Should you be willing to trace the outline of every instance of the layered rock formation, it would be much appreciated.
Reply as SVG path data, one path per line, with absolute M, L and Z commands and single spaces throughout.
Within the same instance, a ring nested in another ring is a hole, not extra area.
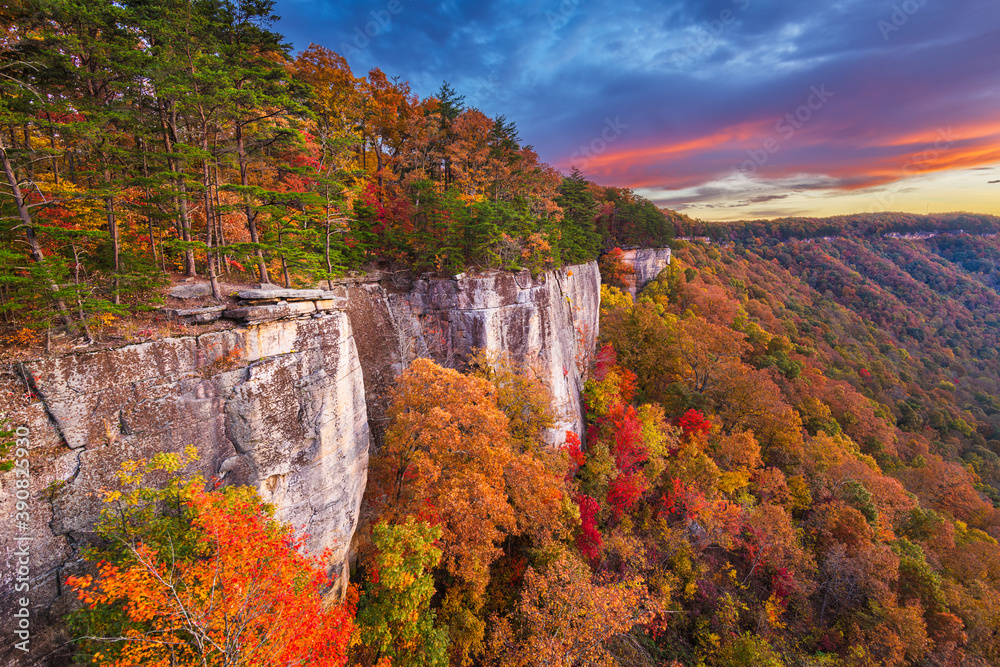
M 29 657 L 14 652 L 9 613 L 3 619 L 3 658 L 26 665 L 54 664 L 64 640 L 58 620 L 73 601 L 60 582 L 83 566 L 78 552 L 93 537 L 89 530 L 102 507 L 101 489 L 115 488 L 121 462 L 197 445 L 202 457 L 195 467 L 205 476 L 258 487 L 263 499 L 276 505 L 278 517 L 310 534 L 310 550 L 333 549 L 332 570 L 343 575 L 365 485 L 369 449 L 381 439 L 392 380 L 417 356 L 461 369 L 475 347 L 506 351 L 547 384 L 560 421 L 549 440 L 561 443 L 568 428 L 583 433 L 582 381 L 596 343 L 600 301 L 600 276 L 595 262 L 538 275 L 495 273 L 457 279 L 414 279 L 346 284 L 336 288 L 336 304 L 288 314 L 289 318 L 241 326 L 230 330 L 20 364 L 9 390 L 29 392 L 34 399 L 9 416 L 14 426 L 26 425 L 31 430 L 31 565 L 32 649 Z M 4 563 L 0 578 L 0 608 L 13 609 L 17 525 L 12 511 L 0 515 L 0 542 Z M 658 273 L 662 254 L 636 261 L 637 277 Z M 3 507 L 12 507 L 13 475 L 0 475 Z
M 663 269 L 669 265 L 672 251 L 668 248 L 641 248 L 635 249 L 623 250 L 622 261 L 634 268 L 634 274 L 628 278 L 628 291 L 634 296 L 649 282 L 655 279 Z
M 116 473 L 124 460 L 150 457 L 159 452 L 181 452 L 189 443 L 197 446 L 202 457 L 195 467 L 207 478 L 217 476 L 228 482 L 257 485 L 264 500 L 276 504 L 277 516 L 309 534 L 310 550 L 332 549 L 332 567 L 346 583 L 346 558 L 364 492 L 370 439 L 361 368 L 347 315 L 338 312 L 304 320 L 292 320 L 22 364 L 17 371 L 38 400 L 11 421 L 30 428 L 31 502 L 31 599 L 34 615 L 31 660 L 18 664 L 45 664 L 45 654 L 59 645 L 56 620 L 71 602 L 60 583 L 79 566 L 79 550 L 92 536 L 89 529 L 102 507 L 102 489 L 117 488 Z M 5 562 L 0 607 L 13 608 L 12 537 L 17 530 L 5 512 L 3 521 Z M 5 508 L 12 492 L 4 479 Z
M 565 429 L 583 432 L 583 410 L 580 401 L 583 374 L 595 345 L 600 307 L 600 275 L 594 262 L 532 277 L 530 273 L 492 273 L 458 280 L 420 279 L 402 284 L 385 283 L 356 285 L 350 289 L 347 310 L 360 349 L 372 429 L 378 442 L 384 432 L 386 407 L 392 380 L 416 357 L 427 357 L 447 366 L 461 368 L 475 348 L 507 351 L 514 360 L 532 370 L 548 386 L 560 422 L 550 435 L 551 442 L 563 442 Z

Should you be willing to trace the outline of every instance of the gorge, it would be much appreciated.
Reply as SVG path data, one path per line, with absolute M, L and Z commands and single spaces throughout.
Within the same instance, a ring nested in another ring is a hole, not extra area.
M 332 310 L 201 334 L 16 364 L 19 388 L 33 398 L 10 421 L 30 429 L 32 530 L 31 597 L 33 619 L 31 664 L 48 664 L 64 648 L 65 636 L 58 620 L 74 601 L 63 580 L 81 569 L 80 551 L 93 537 L 89 531 L 102 506 L 102 489 L 113 489 L 122 462 L 180 450 L 193 443 L 199 450 L 198 471 L 207 478 L 217 477 L 229 484 L 251 484 L 276 508 L 276 516 L 309 536 L 309 550 L 332 549 L 331 569 L 346 583 L 349 557 L 365 488 L 369 453 L 379 445 L 393 379 L 416 357 L 428 357 L 448 366 L 461 367 L 474 347 L 504 351 L 539 377 L 549 389 L 558 422 L 547 439 L 561 444 L 566 430 L 584 434 L 580 389 L 597 338 L 601 281 L 596 261 L 538 274 L 494 272 L 448 279 L 422 277 L 343 284 L 337 288 L 342 297 Z M 670 262 L 669 249 L 633 252 L 629 259 L 640 287 Z M 4 515 L 4 553 L 13 552 L 14 515 Z M 4 570 L 3 603 L 12 608 L 14 567 Z

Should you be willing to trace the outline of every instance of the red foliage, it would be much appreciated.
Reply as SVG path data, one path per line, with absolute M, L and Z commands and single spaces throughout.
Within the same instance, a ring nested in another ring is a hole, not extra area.
M 704 496 L 696 490 L 686 487 L 680 479 L 674 478 L 668 491 L 661 496 L 659 513 L 661 517 L 674 514 L 690 519 L 696 518 L 700 512 L 706 509 L 710 504 Z
M 586 455 L 581 449 L 581 443 L 576 433 L 572 431 L 566 431 L 565 444 L 563 448 L 568 454 L 570 461 L 567 473 L 567 479 L 571 479 L 586 462 Z
M 629 369 L 618 367 L 616 370 L 619 376 L 619 395 L 622 402 L 629 403 L 636 397 L 638 382 L 637 375 Z
M 603 539 L 597 527 L 597 515 L 600 509 L 596 499 L 582 494 L 575 499 L 580 509 L 581 525 L 581 531 L 576 540 L 577 546 L 581 553 L 592 562 L 597 560 L 603 546 Z
M 672 479 L 672 485 L 670 490 L 662 495 L 660 501 L 661 507 L 659 511 L 660 516 L 673 514 L 678 508 L 678 501 L 682 498 L 685 493 L 683 483 L 677 478 Z
M 630 509 L 648 488 L 645 476 L 640 472 L 634 472 L 629 474 L 620 474 L 610 483 L 607 499 L 616 520 L 621 518 L 625 511 Z
M 604 380 L 610 370 L 615 367 L 617 360 L 617 354 L 613 346 L 609 345 L 604 345 L 599 350 L 596 356 L 593 374 L 594 379 L 599 382 Z
M 712 425 L 710 421 L 706 419 L 702 413 L 697 410 L 691 409 L 678 419 L 678 425 L 686 435 L 706 435 L 710 432 Z
M 624 253 L 621 248 L 616 247 L 603 256 L 599 262 L 603 279 L 607 284 L 619 287 L 627 287 L 634 284 L 634 278 L 635 268 L 624 261 Z
M 305 664 L 332 667 L 344 666 L 353 629 L 356 597 L 350 596 L 344 605 L 328 606 L 322 596 L 330 582 L 322 562 L 329 556 L 303 556 L 305 538 L 269 518 L 258 501 L 214 492 L 196 491 L 186 503 L 193 512 L 191 527 L 208 556 L 189 560 L 175 559 L 172 553 L 161 553 L 154 544 L 140 543 L 134 547 L 134 557 L 117 564 L 99 563 L 100 577 L 68 577 L 67 582 L 90 609 L 106 604 L 123 608 L 123 648 L 115 660 L 115 666 L 191 664 L 184 659 L 196 655 L 200 648 L 191 637 L 201 637 L 209 649 L 200 656 L 219 665 L 233 645 L 245 647 L 240 655 L 248 664 L 271 665 Z M 97 654 L 93 664 L 110 664 Z
M 637 470 L 641 464 L 648 460 L 648 451 L 645 446 L 643 440 L 641 423 L 634 407 L 615 404 L 605 418 L 613 424 L 614 432 L 614 446 L 612 452 L 615 457 L 616 468 L 623 473 L 631 473 Z
M 782 603 L 790 593 L 797 588 L 792 575 L 786 567 L 778 567 L 772 578 L 772 585 L 774 593 Z
M 361 196 L 361 200 L 366 207 L 370 207 L 374 210 L 377 223 L 372 227 L 372 232 L 376 234 L 382 233 L 385 229 L 386 211 L 384 206 L 378 195 L 378 185 L 374 182 L 370 182 L 364 189 Z

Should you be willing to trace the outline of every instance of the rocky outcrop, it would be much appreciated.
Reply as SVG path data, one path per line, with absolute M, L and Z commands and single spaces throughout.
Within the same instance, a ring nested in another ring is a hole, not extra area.
M 493 272 L 459 279 L 385 278 L 377 282 L 347 282 L 322 293 L 245 294 L 253 302 L 225 311 L 245 323 L 233 329 L 21 364 L 0 390 L 28 393 L 20 407 L 9 416 L 12 424 L 30 428 L 31 523 L 21 531 L 11 510 L 0 517 L 2 563 L 0 607 L 13 609 L 17 534 L 30 533 L 32 634 L 30 656 L 14 653 L 9 614 L 4 616 L 2 657 L 24 665 L 61 664 L 55 656 L 65 647 L 58 620 L 73 601 L 60 582 L 81 568 L 80 549 L 92 538 L 91 527 L 102 506 L 102 489 L 114 488 L 121 462 L 197 445 L 202 457 L 194 467 L 207 478 L 218 476 L 228 483 L 253 484 L 277 509 L 277 516 L 309 535 L 309 550 L 332 549 L 331 568 L 343 576 L 365 486 L 369 449 L 382 435 L 391 384 L 413 359 L 424 356 L 461 369 L 475 348 L 505 350 L 547 384 L 561 423 L 549 435 L 552 442 L 561 442 L 567 429 L 583 434 L 582 382 L 596 343 L 600 302 L 600 276 L 595 262 L 538 275 Z M 0 474 L 0 498 L 5 509 L 13 505 L 13 474 Z
M 459 279 L 419 279 L 399 284 L 389 282 L 352 286 L 346 306 L 360 350 L 373 432 L 378 442 L 384 430 L 386 405 L 392 381 L 415 357 L 427 357 L 447 366 L 462 368 L 475 348 L 504 350 L 543 381 L 550 390 L 559 422 L 548 438 L 553 442 L 563 442 L 565 429 L 583 432 L 583 411 L 580 399 L 583 376 L 596 340 L 600 302 L 600 276 L 595 262 L 538 275 L 495 272 Z
M 669 266 L 671 258 L 671 248 L 649 248 L 623 250 L 622 261 L 634 268 L 634 273 L 627 278 L 629 292 L 634 296 L 648 283 L 656 278 L 663 269 Z
M 91 538 L 90 529 L 102 506 L 101 489 L 116 488 L 115 474 L 124 460 L 150 457 L 159 452 L 177 452 L 194 443 L 202 456 L 196 467 L 205 477 L 257 486 L 264 500 L 276 505 L 278 517 L 311 536 L 307 542 L 311 551 L 332 550 L 331 568 L 346 582 L 346 561 L 365 486 L 369 446 L 369 431 L 360 363 L 347 315 L 338 311 L 316 318 L 286 321 L 22 364 L 18 371 L 39 400 L 12 419 L 31 430 L 31 601 L 34 614 L 31 659 L 17 664 L 49 664 L 47 653 L 59 645 L 54 622 L 70 603 L 60 583 L 78 567 L 79 548 Z M 0 606 L 11 609 L 15 525 L 12 513 L 2 515 L 4 566 Z M 13 492 L 4 478 L 4 508 Z

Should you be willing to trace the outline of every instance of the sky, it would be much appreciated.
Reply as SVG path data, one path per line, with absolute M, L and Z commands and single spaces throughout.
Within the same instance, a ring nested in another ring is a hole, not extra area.
M 345 55 L 356 76 L 374 67 L 408 82 L 420 97 L 432 96 L 445 80 L 464 97 L 467 105 L 516 121 L 523 142 L 534 146 L 543 160 L 566 172 L 576 165 L 592 182 L 631 188 L 659 205 L 707 220 L 816 216 L 885 211 L 930 212 L 967 211 L 1000 215 L 1000 0 L 664 0 L 513 0 L 509 2 L 400 0 L 275 0 L 276 26 L 298 53 L 313 41 Z

